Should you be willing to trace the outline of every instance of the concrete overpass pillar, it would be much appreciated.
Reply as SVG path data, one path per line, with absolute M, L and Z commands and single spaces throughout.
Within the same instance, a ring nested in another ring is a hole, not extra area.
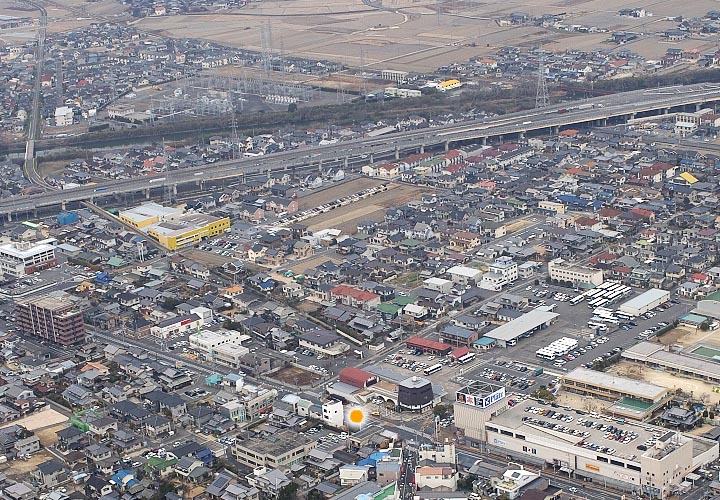
M 445 152 L 449 151 L 449 142 L 447 139 L 444 143 L 444 150 Z
M 696 103 L 695 106 L 695 110 L 696 112 L 701 110 L 702 108 L 702 104 L 700 103 Z
M 663 115 L 667 115 L 669 112 L 669 108 L 664 108 L 663 107 L 662 112 Z
M 177 184 L 173 184 L 171 190 L 172 188 L 172 193 L 173 195 L 177 195 Z
M 345 156 L 344 161 L 344 168 L 347 169 L 348 169 L 349 165 L 349 160 L 347 156 Z
M 8 222 L 12 222 L 13 218 L 12 220 L 12 213 L 8 213 L 7 216 L 7 218 Z
M 487 145 L 487 137 L 482 137 L 481 139 L 481 143 L 483 146 Z
M 374 164 L 374 154 L 372 153 L 371 152 L 369 158 L 370 160 L 370 164 Z
M 551 126 L 551 134 L 554 135 L 558 135 L 559 133 L 559 126 Z
M 399 160 L 400 156 L 399 148 L 396 144 L 395 149 L 395 160 Z
M 64 200 L 61 204 L 61 208 L 64 212 L 66 209 L 66 203 Z
M 426 145 L 422 144 L 421 143 L 419 151 L 421 155 L 425 153 L 425 146 Z
M 519 139 L 521 140 L 525 139 L 526 135 L 526 132 L 522 131 L 520 132 L 519 133 Z
M 634 120 L 636 117 L 636 113 L 630 113 L 629 118 L 630 120 Z
M 145 195 L 146 199 L 150 199 L 150 188 L 146 188 L 145 191 Z
M 607 120 L 606 118 L 602 118 L 600 121 L 600 126 L 604 127 L 607 126 Z

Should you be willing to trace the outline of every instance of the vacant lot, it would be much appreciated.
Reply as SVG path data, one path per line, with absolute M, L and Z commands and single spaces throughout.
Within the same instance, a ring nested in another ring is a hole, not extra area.
M 720 331 L 704 331 L 695 328 L 684 326 L 679 326 L 659 338 L 658 342 L 664 345 L 673 345 L 678 344 L 684 346 L 689 346 L 700 343 L 710 346 L 720 346 Z
M 419 198 L 422 193 L 427 192 L 428 188 L 397 184 L 390 184 L 388 190 L 367 198 L 308 219 L 304 222 L 312 232 L 327 228 L 338 228 L 345 234 L 355 234 L 357 223 L 366 220 L 380 221 L 384 219 L 384 215 L 387 208 L 400 206 L 412 200 Z
M 224 264 L 232 261 L 232 259 L 206 251 L 197 249 L 182 250 L 182 255 L 196 263 L 204 265 L 209 268 L 221 267 Z
M 304 274 L 307 269 L 311 269 L 316 267 L 324 262 L 329 260 L 335 263 L 339 263 L 343 260 L 335 256 L 318 255 L 311 258 L 306 259 L 296 264 L 291 264 L 290 268 L 296 275 L 300 274 Z
M 271 377 L 286 384 L 289 384 L 295 386 L 302 386 L 309 385 L 322 379 L 317 373 L 307 370 L 302 369 L 296 366 L 287 366 L 271 374 Z
M 308 194 L 298 197 L 299 209 L 304 210 L 322 205 L 330 201 L 336 200 L 379 185 L 384 182 L 366 177 L 359 178 L 335 184 L 327 188 L 311 192 L 305 192 Z
M 51 408 L 48 408 L 44 410 L 30 415 L 21 419 L 5 424 L 0 427 L 6 427 L 17 424 L 22 426 L 28 430 L 33 431 L 57 425 L 68 421 L 69 417 Z

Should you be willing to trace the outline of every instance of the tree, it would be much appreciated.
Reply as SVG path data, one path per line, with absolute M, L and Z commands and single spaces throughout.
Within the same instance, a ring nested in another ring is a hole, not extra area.
M 477 480 L 477 476 L 473 474 L 468 474 L 460 478 L 457 482 L 457 486 L 458 490 L 467 491 L 472 491 L 474 482 Z
M 433 415 L 438 417 L 442 417 L 446 415 L 450 410 L 450 406 L 449 405 L 437 404 L 433 409 Z
M 313 489 L 308 492 L 307 496 L 307 500 L 326 500 L 326 496 L 322 493 L 315 489 Z
M 297 111 L 298 107 L 296 103 L 289 103 L 287 111 L 290 113 L 294 113 Z
M 161 307 L 167 311 L 171 311 L 175 309 L 181 302 L 181 301 L 177 299 L 172 297 L 167 297 L 163 302 Z
M 532 397 L 544 400 L 546 402 L 555 400 L 555 395 L 550 392 L 545 386 L 541 386 L 541 387 L 534 391 L 531 395 Z
M 297 493 L 298 489 L 298 485 L 294 483 L 291 483 L 281 489 L 278 494 L 278 500 L 294 500 L 298 497 Z

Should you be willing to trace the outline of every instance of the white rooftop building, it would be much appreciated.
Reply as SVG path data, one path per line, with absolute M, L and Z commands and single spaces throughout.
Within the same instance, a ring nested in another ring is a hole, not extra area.
M 55 265 L 55 251 L 57 240 L 52 238 L 34 242 L 8 243 L 0 246 L 0 271 L 5 275 L 18 278 Z

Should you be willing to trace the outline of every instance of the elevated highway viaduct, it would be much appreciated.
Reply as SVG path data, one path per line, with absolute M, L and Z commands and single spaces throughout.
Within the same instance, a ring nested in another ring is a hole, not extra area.
M 603 124 L 612 119 L 620 121 L 655 114 L 660 114 L 689 109 L 693 110 L 720 100 L 720 84 L 699 84 L 697 85 L 668 87 L 615 94 L 518 113 L 509 114 L 496 118 L 364 138 L 322 146 L 281 152 L 262 157 L 247 158 L 210 164 L 138 178 L 119 180 L 64 190 L 0 200 L 0 216 L 10 220 L 15 217 L 32 216 L 39 209 L 65 206 L 79 201 L 96 201 L 100 198 L 128 193 L 140 193 L 149 198 L 152 190 L 163 190 L 176 194 L 179 186 L 194 185 L 201 190 L 209 183 L 225 179 L 240 179 L 280 171 L 297 172 L 363 163 L 371 163 L 380 158 L 399 158 L 401 154 L 433 148 L 447 149 L 456 144 L 485 141 L 489 139 L 521 136 L 527 133 L 557 132 L 560 128 L 582 124 Z

